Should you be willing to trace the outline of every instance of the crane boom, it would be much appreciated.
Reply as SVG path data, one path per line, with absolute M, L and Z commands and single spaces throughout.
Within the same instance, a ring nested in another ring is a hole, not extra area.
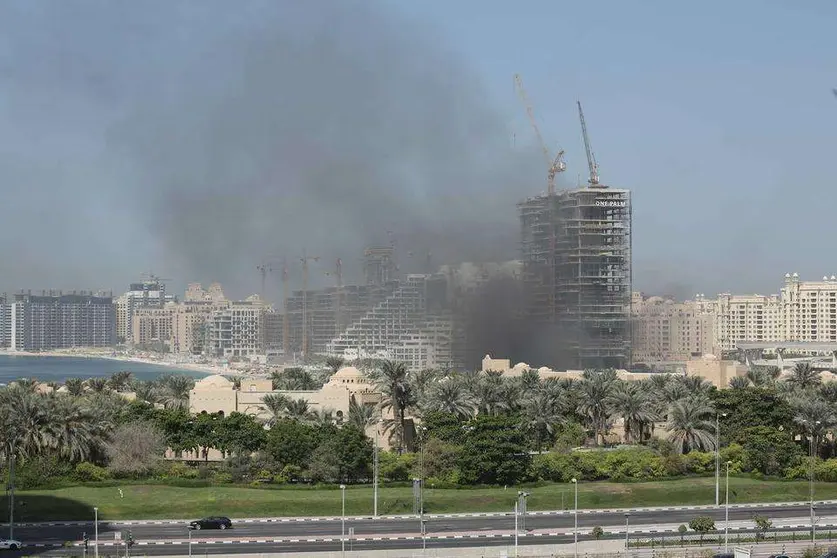
M 580 101 L 577 101 L 581 126 L 589 170 L 589 183 L 592 185 L 599 185 L 598 166 L 590 144 L 582 107 Z
M 555 177 L 558 172 L 562 172 L 566 169 L 566 165 L 563 159 L 564 151 L 560 149 L 554 159 L 547 145 L 543 138 L 536 121 L 532 107 L 522 83 L 522 80 L 519 74 L 515 74 L 514 79 L 518 93 L 525 107 L 531 125 L 539 141 L 547 163 L 548 169 L 548 193 L 552 195 L 555 189 L 554 187 Z

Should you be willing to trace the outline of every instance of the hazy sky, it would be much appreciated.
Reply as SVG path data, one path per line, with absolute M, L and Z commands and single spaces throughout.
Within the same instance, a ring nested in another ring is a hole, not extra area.
M 569 167 L 563 178 L 568 186 L 586 173 L 574 101 L 582 100 L 603 183 L 634 190 L 634 288 L 689 297 L 694 292 L 775 292 L 787 270 L 812 279 L 837 272 L 833 211 L 837 204 L 834 153 L 837 142 L 837 50 L 833 42 L 837 5 L 829 1 L 584 2 L 400 1 L 239 0 L 235 2 L 8 0 L 0 3 L 0 232 L 5 250 L 0 267 L 0 288 L 110 288 L 121 291 L 144 270 L 168 277 L 178 292 L 187 281 L 223 281 L 236 296 L 259 290 L 256 266 L 263 257 L 289 258 L 296 278 L 303 248 L 322 257 L 315 274 L 320 282 L 338 256 L 344 259 L 348 280 L 355 280 L 363 245 L 396 238 L 404 270 L 417 269 L 429 250 L 435 263 L 464 259 L 502 259 L 516 257 L 516 200 L 544 190 L 543 164 L 511 77 L 520 72 L 547 140 L 566 149 Z

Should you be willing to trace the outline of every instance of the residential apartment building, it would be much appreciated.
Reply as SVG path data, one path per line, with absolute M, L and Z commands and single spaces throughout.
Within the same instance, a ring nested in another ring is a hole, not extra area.
M 207 323 L 205 352 L 212 357 L 224 357 L 228 358 L 251 357 L 265 354 L 265 316 L 269 307 L 255 294 L 244 301 L 233 302 L 223 309 L 214 311 Z
M 19 351 L 42 351 L 80 347 L 107 347 L 115 344 L 115 309 L 112 296 L 85 292 L 66 294 L 51 291 L 36 295 L 25 293 L 16 294 L 10 306 L 9 317 L 9 348 Z
M 144 347 L 155 350 L 168 350 L 173 353 L 186 354 L 202 354 L 206 346 L 208 323 L 215 313 L 228 308 L 231 303 L 225 297 L 219 284 L 212 284 L 207 292 L 199 284 L 195 283 L 189 285 L 182 303 L 168 301 L 161 307 L 142 307 L 134 308 L 131 320 L 131 337 L 133 346 Z
M 159 279 L 154 278 L 144 281 L 130 284 L 128 291 L 117 299 L 115 303 L 116 323 L 116 336 L 119 343 L 137 344 L 133 338 L 133 316 L 138 309 L 153 308 L 162 308 L 168 300 L 172 302 L 173 298 L 168 296 L 165 291 L 165 284 Z
M 5 294 L 1 294 L 0 297 L 0 348 L 8 348 L 10 343 L 11 335 L 11 307 Z
M 702 295 L 698 295 L 692 300 L 681 302 L 662 297 L 646 297 L 636 291 L 632 296 L 632 350 L 634 363 L 665 362 L 681 362 L 715 353 L 714 323 L 715 323 L 714 301 L 708 300 Z
M 757 294 L 737 295 L 723 292 L 714 300 L 699 295 L 691 301 L 677 302 L 658 297 L 646 297 L 634 292 L 632 299 L 632 333 L 634 362 L 680 361 L 695 356 L 712 353 L 719 356 L 726 351 L 735 351 L 739 343 L 746 342 L 768 343 L 789 341 L 798 342 L 837 342 L 837 276 L 826 276 L 820 281 L 802 281 L 796 273 L 788 273 L 778 294 L 763 295 Z

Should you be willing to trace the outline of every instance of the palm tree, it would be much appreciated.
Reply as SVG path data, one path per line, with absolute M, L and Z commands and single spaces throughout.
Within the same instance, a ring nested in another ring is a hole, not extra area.
M 495 415 L 509 410 L 509 402 L 504 396 L 506 382 L 504 380 L 501 372 L 493 371 L 487 371 L 473 388 L 474 391 L 471 394 L 476 402 L 477 412 L 481 414 Z
M 707 398 L 700 396 L 693 396 L 675 401 L 671 406 L 668 412 L 668 420 L 669 440 L 681 454 L 693 449 L 707 450 L 715 448 L 714 425 L 710 417 L 714 413 L 714 409 Z
M 107 391 L 108 387 L 108 381 L 106 378 L 98 377 L 92 377 L 94 378 L 89 378 L 86 382 L 88 388 L 91 392 L 98 393 L 103 393 Z
M 443 380 L 435 384 L 431 390 L 429 399 L 426 403 L 425 410 L 450 413 L 456 416 L 460 419 L 466 419 L 472 417 L 477 404 L 472 395 L 466 388 L 465 380 L 455 376 Z
M 539 374 L 537 370 L 526 368 L 528 369 L 524 370 L 519 378 L 521 389 L 524 396 L 528 394 L 533 393 L 540 387 L 540 382 L 541 382 Z
M 23 379 L 16 380 L 13 384 L 16 388 L 33 393 L 37 393 L 40 382 L 33 378 L 21 378 Z
M 332 374 L 338 372 L 345 362 L 344 359 L 338 356 L 328 356 L 325 360 L 326 365 L 330 368 Z
M 135 395 L 137 400 L 146 402 L 152 404 L 158 403 L 160 399 L 159 395 L 160 391 L 159 387 L 154 382 L 142 381 L 134 381 L 131 388 Z
M 613 395 L 613 410 L 623 417 L 625 443 L 644 441 L 651 432 L 651 427 L 658 418 L 655 406 L 650 393 L 643 384 L 636 382 L 621 382 L 616 385 Z
M 285 395 L 276 393 L 272 393 L 264 396 L 262 400 L 265 410 L 271 415 L 267 420 L 268 426 L 273 426 L 278 421 L 285 416 L 290 399 Z
M 747 376 L 735 376 L 729 380 L 729 387 L 732 389 L 745 389 L 750 386 L 749 371 Z
M 802 396 L 794 398 L 789 401 L 794 411 L 794 421 L 809 438 L 813 436 L 813 441 L 814 447 L 818 447 L 819 441 L 830 431 L 837 425 L 837 418 L 831 404 L 817 397 Z
M 425 401 L 429 394 L 430 387 L 440 378 L 441 374 L 436 369 L 422 369 L 422 370 L 408 374 L 408 381 L 415 400 L 419 402 Z
M 286 409 L 287 417 L 293 419 L 305 422 L 316 420 L 317 416 L 315 412 L 311 409 L 307 400 L 303 399 L 298 399 L 296 400 L 290 400 L 287 404 Z
M 387 360 L 381 363 L 380 368 L 372 372 L 372 379 L 382 396 L 381 410 L 391 409 L 395 418 L 385 423 L 385 429 L 390 432 L 391 438 L 395 440 L 396 447 L 400 449 L 405 448 L 406 436 L 406 414 L 409 408 L 415 404 L 415 399 L 411 384 L 408 380 L 407 368 L 404 363 Z
M 322 386 L 314 378 L 310 372 L 302 368 L 288 368 L 280 372 L 274 372 L 272 375 L 273 390 L 292 391 L 309 391 L 317 389 Z
M 108 382 L 111 389 L 118 392 L 124 391 L 131 388 L 132 373 L 127 371 L 120 371 L 112 374 Z
M 95 412 L 92 408 L 83 406 L 79 400 L 68 395 L 61 395 L 46 399 L 46 411 L 52 419 L 45 429 L 45 433 L 49 440 L 53 450 L 60 456 L 74 463 L 89 460 L 94 456 L 102 453 L 103 449 L 102 445 L 113 425 L 104 414 Z
M 67 394 L 77 397 L 83 395 L 84 391 L 84 381 L 79 378 L 70 378 L 65 381 L 64 385 L 67 389 Z
M 47 429 L 51 421 L 43 397 L 25 388 L 21 388 L 16 383 L 0 392 L 0 435 L 3 439 L 3 448 L 12 448 L 13 454 L 24 459 L 33 458 L 45 453 L 50 446 L 51 441 L 47 434 Z
M 606 370 L 585 370 L 579 385 L 579 412 L 588 419 L 593 431 L 593 444 L 599 446 L 599 440 L 603 438 L 608 429 L 610 419 L 612 415 L 612 395 L 617 376 L 613 369 Z
M 689 376 L 685 375 L 683 376 L 678 376 L 676 380 L 682 383 L 689 395 L 709 395 L 713 388 L 713 384 L 709 381 L 699 376 Z
M 171 375 L 161 378 L 159 381 L 160 388 L 159 393 L 159 401 L 163 404 L 166 409 L 177 409 L 188 410 L 189 402 L 189 393 L 194 388 L 195 382 L 193 378 L 181 375 Z
M 790 384 L 800 389 L 805 390 L 818 386 L 821 382 L 821 378 L 819 372 L 814 369 L 809 362 L 798 362 L 794 367 L 790 374 L 785 381 Z
M 370 426 L 376 423 L 378 419 L 374 405 L 363 405 L 358 403 L 353 394 L 350 399 L 348 415 L 348 424 L 363 432 Z
M 535 435 L 535 450 L 540 452 L 543 448 L 543 441 L 554 434 L 554 427 L 567 421 L 564 414 L 564 403 L 560 389 L 552 389 L 544 387 L 528 394 L 523 400 L 522 411 L 523 426 Z

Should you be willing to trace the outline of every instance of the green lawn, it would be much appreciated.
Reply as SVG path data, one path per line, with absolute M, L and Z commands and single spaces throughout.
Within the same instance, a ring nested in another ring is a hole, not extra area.
M 92 506 L 98 506 L 101 519 L 191 518 L 213 514 L 224 514 L 234 517 L 339 515 L 341 507 L 340 489 L 336 488 L 254 488 L 223 486 L 188 488 L 159 485 L 125 485 L 121 487 L 124 497 L 120 497 L 119 488 L 82 486 L 48 491 L 17 492 L 16 521 L 30 521 L 92 518 Z M 579 508 L 606 508 L 674 505 L 698 505 L 714 503 L 714 478 L 690 478 L 668 481 L 637 483 L 583 483 L 579 485 Z M 428 513 L 444 513 L 513 510 L 517 488 L 434 489 L 428 485 L 425 491 L 425 508 Z M 734 503 L 796 501 L 807 501 L 809 484 L 804 481 L 785 482 L 756 480 L 747 478 L 730 478 L 730 500 Z M 573 505 L 573 485 L 551 485 L 529 488 L 529 510 L 571 509 Z M 381 487 L 379 497 L 379 514 L 412 513 L 412 489 L 408 487 L 389 488 Z M 372 513 L 372 489 L 368 485 L 346 489 L 346 509 L 348 515 L 365 515 Z M 837 483 L 816 483 L 816 499 L 837 499 Z M 0 521 L 6 521 L 7 502 L 0 496 Z

